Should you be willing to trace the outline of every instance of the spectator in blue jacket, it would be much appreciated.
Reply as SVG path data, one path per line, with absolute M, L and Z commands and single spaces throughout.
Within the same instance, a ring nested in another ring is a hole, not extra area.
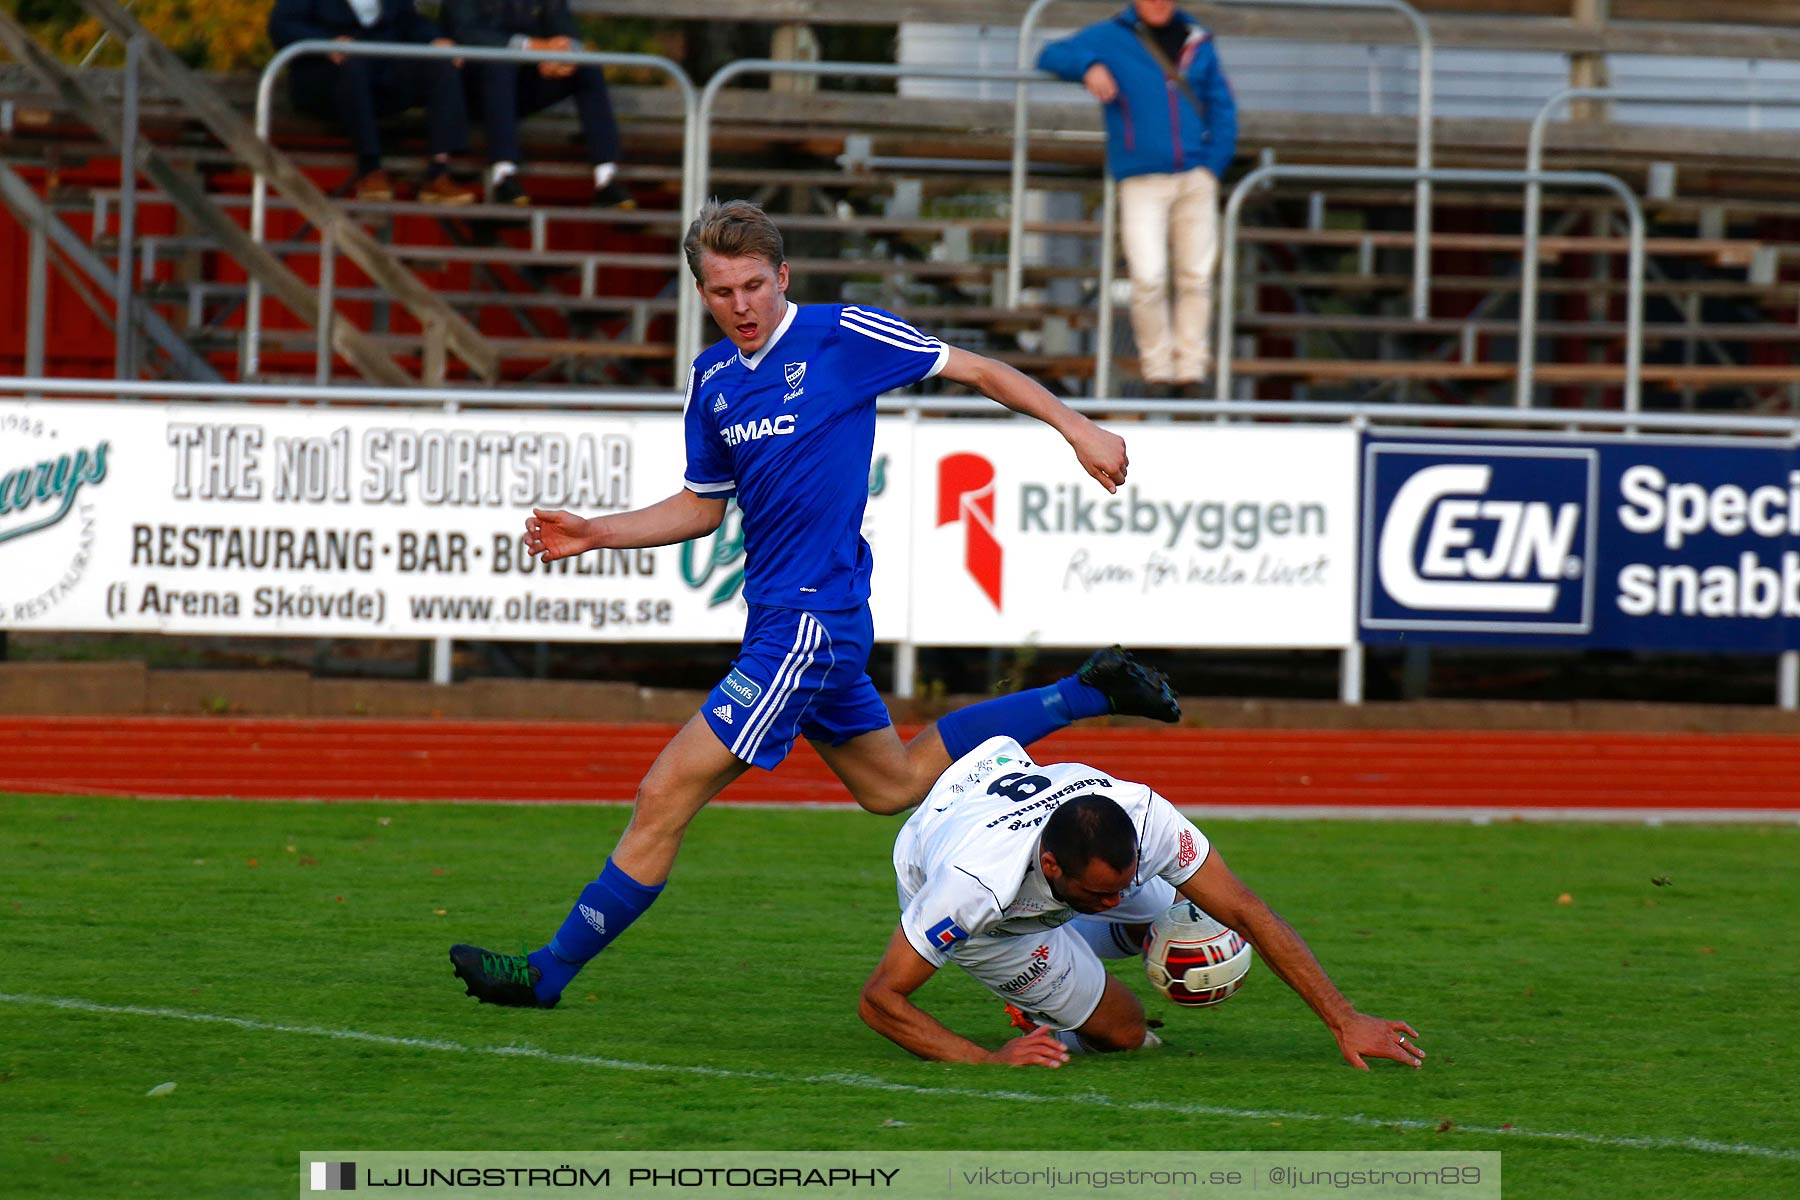
M 395 189 L 383 168 L 379 120 L 421 106 L 426 108 L 428 148 L 432 160 L 418 198 L 433 203 L 464 204 L 476 199 L 477 192 L 454 181 L 448 171 L 449 156 L 467 147 L 467 117 L 459 70 L 451 61 L 332 54 L 302 56 L 289 66 L 290 95 L 295 108 L 341 125 L 350 136 L 356 157 L 355 196 L 362 201 L 392 200 Z M 415 9 L 414 0 L 276 0 L 268 22 L 270 40 L 277 48 L 308 39 L 450 45 L 433 23 Z
M 494 202 L 521 205 L 530 203 L 517 178 L 521 154 L 518 126 L 520 117 L 536 113 L 573 96 L 594 180 L 594 203 L 600 207 L 635 208 L 634 200 L 615 180 L 619 136 L 603 71 L 597 66 L 548 61 L 537 63 L 486 62 L 469 65 L 470 94 L 485 123 L 491 168 L 489 184 Z M 580 50 L 582 44 L 568 0 L 444 0 L 440 17 L 445 32 L 459 44 L 534 50 Z
M 1108 166 L 1119 187 L 1121 237 L 1131 279 L 1131 317 L 1144 379 L 1152 396 L 1199 395 L 1201 382 L 1212 373 L 1211 326 L 1214 270 L 1218 252 L 1218 183 L 1237 146 L 1236 106 L 1208 30 L 1176 8 L 1175 0 L 1135 0 L 1121 14 L 1044 47 L 1037 66 L 1068 80 L 1079 80 L 1104 108 Z M 1173 315 L 1168 294 L 1172 260 L 1174 284 Z

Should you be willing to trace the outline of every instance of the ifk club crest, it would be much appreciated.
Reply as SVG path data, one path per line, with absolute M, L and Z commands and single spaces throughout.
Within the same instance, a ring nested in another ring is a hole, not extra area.
M 27 408 L 0 413 L 0 624 L 27 624 L 53 608 L 76 589 L 91 563 L 96 527 L 93 492 L 106 481 L 111 443 L 104 438 L 85 445 L 60 437 L 58 430 Z

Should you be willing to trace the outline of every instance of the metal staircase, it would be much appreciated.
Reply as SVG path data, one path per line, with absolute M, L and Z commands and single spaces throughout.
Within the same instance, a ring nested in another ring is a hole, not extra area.
M 171 155 L 137 134 L 135 104 L 114 104 L 40 46 L 11 14 L 0 10 L 0 44 L 76 118 L 89 126 L 108 148 L 131 162 L 156 191 L 157 202 L 172 206 L 187 226 L 230 258 L 302 324 L 316 331 L 327 321 L 330 349 L 364 380 L 390 386 L 442 383 L 452 355 L 481 381 L 498 379 L 499 352 L 468 319 L 442 299 L 282 154 L 255 136 L 252 125 L 202 76 L 187 67 L 112 0 L 85 0 L 89 12 L 135 56 L 183 116 L 202 124 L 238 162 L 265 175 L 286 201 L 421 327 L 422 380 L 402 365 L 394 347 L 326 308 L 316 290 L 275 253 L 254 241 L 194 172 L 177 165 Z M 130 230 L 115 248 L 117 269 L 108 269 L 102 231 L 96 226 L 92 245 L 85 245 L 23 179 L 14 174 L 0 190 L 27 228 L 42 229 L 66 259 L 77 264 L 98 288 L 121 298 L 113 308 L 165 355 L 172 369 L 191 379 L 213 374 L 198 349 L 174 332 L 149 303 L 132 303 L 130 291 L 117 285 L 133 266 Z
M 246 166 L 263 175 L 304 214 L 312 226 L 333 238 L 335 246 L 419 320 L 428 336 L 426 383 L 442 382 L 444 351 L 455 354 L 481 379 L 492 383 L 498 376 L 498 355 L 479 331 L 388 253 L 363 227 L 350 219 L 284 155 L 256 136 L 253 126 L 197 73 L 147 32 L 136 18 L 112 0 L 82 0 L 83 6 L 113 36 L 127 43 L 138 39 L 147 69 Z M 301 303 L 310 303 L 313 328 L 322 317 L 316 295 L 309 291 Z M 287 293 L 295 289 L 286 284 L 285 290 L 269 289 L 291 307 Z M 343 322 L 333 322 L 334 343 Z

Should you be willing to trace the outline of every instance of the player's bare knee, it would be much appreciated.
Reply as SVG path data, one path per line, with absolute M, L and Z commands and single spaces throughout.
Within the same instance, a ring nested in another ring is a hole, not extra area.
M 1085 1026 L 1077 1031 L 1082 1040 L 1096 1052 L 1107 1053 L 1131 1051 L 1142 1047 L 1148 1032 L 1148 1025 L 1140 1012 L 1135 1019 L 1111 1022 L 1096 1028 Z
M 893 815 L 904 812 L 914 807 L 924 799 L 936 777 L 923 778 L 916 766 L 909 766 L 909 770 L 891 779 L 885 778 L 872 783 L 866 783 L 853 790 L 853 795 L 860 807 L 876 815 Z
M 893 815 L 904 811 L 916 804 L 920 797 L 911 796 L 901 789 L 878 788 L 872 789 L 864 787 L 853 792 L 853 796 L 860 807 L 875 815 Z
M 913 781 L 905 771 L 888 770 L 880 772 L 869 772 L 852 785 L 849 780 L 845 781 L 858 805 L 866 811 L 878 815 L 892 815 L 913 807 L 924 796 L 924 791 L 915 792 Z
M 677 790 L 659 786 L 646 779 L 637 792 L 629 825 L 630 831 L 640 836 L 658 840 L 679 839 L 692 818 L 692 812 Z
M 1143 1046 L 1148 1029 L 1146 1015 L 1141 1002 L 1133 993 L 1115 978 L 1108 978 L 1100 1005 L 1089 1020 L 1077 1029 L 1079 1036 L 1096 1052 L 1118 1052 L 1138 1049 Z

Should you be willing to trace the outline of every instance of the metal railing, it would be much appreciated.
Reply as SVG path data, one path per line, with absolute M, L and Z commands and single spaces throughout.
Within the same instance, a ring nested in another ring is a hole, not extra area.
M 1432 168 L 1433 74 L 1433 40 L 1423 16 L 1404 0 L 1214 0 L 1218 3 L 1261 6 L 1380 9 L 1396 12 L 1410 23 L 1418 42 L 1417 128 L 1415 166 L 1422 173 Z M 1011 200 L 1012 226 L 1008 266 L 1006 304 L 1016 308 L 1022 286 L 1023 203 L 1028 159 L 1027 116 L 1030 101 L 1025 80 L 1015 87 Z M 1431 229 L 1430 178 L 1421 174 L 1416 184 L 1415 253 L 1413 276 L 1413 315 L 1420 320 L 1429 315 L 1430 235 Z M 1030 47 L 1041 13 L 1057 0 L 1035 0 L 1022 19 L 1018 31 L 1017 67 L 1023 72 L 1032 61 Z M 1102 304 L 1110 310 L 1113 253 L 1110 240 L 1102 251 Z
M 48 266 L 49 250 L 52 245 L 99 290 L 129 296 L 129 280 L 121 283 L 96 252 L 55 215 L 53 209 L 4 161 L 0 159 L 0 203 L 10 208 L 28 228 L 26 271 L 26 334 L 24 364 L 27 375 L 42 375 L 46 362 Z M 219 374 L 183 340 L 152 305 L 135 305 L 130 319 L 182 375 L 194 381 L 219 380 Z M 114 375 L 122 380 L 130 377 L 117 369 Z M 125 321 L 122 308 L 118 320 Z
M 1619 196 L 1629 213 L 1626 356 L 1624 409 L 1627 414 L 1637 414 L 1641 404 L 1641 378 L 1645 223 L 1640 202 L 1628 186 L 1613 175 L 1595 172 L 1559 172 L 1457 169 L 1362 168 L 1289 165 L 1270 165 L 1254 170 L 1237 183 L 1226 205 L 1223 223 L 1217 346 L 1216 396 L 1221 400 L 1230 399 L 1236 308 L 1237 235 L 1242 207 L 1251 189 L 1267 180 L 1288 179 L 1347 182 L 1409 182 L 1424 177 L 1436 182 L 1479 184 L 1553 184 L 1561 186 L 1602 188 Z M 1529 392 L 1534 364 L 1528 352 L 1530 341 L 1521 322 L 1518 370 L 1521 388 Z M 1528 251 L 1520 269 L 1529 286 L 1535 286 L 1538 265 L 1534 255 Z
M 689 75 L 677 64 L 664 56 L 571 50 L 546 51 L 457 45 L 449 46 L 310 39 L 289 44 L 272 57 L 258 80 L 254 131 L 263 142 L 268 142 L 274 84 L 289 63 L 302 55 L 343 55 L 367 57 L 506 62 L 523 64 L 555 62 L 584 66 L 628 66 L 658 70 L 674 81 L 683 101 L 684 184 L 682 202 L 684 213 L 697 210 L 699 203 L 690 166 L 696 127 L 696 93 Z M 335 317 L 332 301 L 333 252 L 330 230 L 321 230 L 321 260 L 319 354 L 324 365 L 318 369 L 329 373 L 331 325 Z M 249 282 L 239 377 L 249 379 L 260 369 L 261 287 L 253 275 Z M 684 349 L 697 337 L 697 308 L 678 307 L 673 371 L 679 381 L 684 363 Z M 253 181 L 250 226 L 251 238 L 260 246 L 265 238 L 268 182 L 259 171 Z M 685 264 L 678 248 L 674 259 L 678 295 L 690 290 L 678 286 Z
M 1608 99 L 1647 103 L 1758 107 L 1800 107 L 1800 98 L 1692 95 L 1674 95 L 1658 89 L 1615 87 L 1571 87 L 1555 93 L 1544 102 L 1533 119 L 1529 130 L 1526 160 L 1526 172 L 1541 173 L 1548 122 L 1554 111 L 1578 99 Z M 1520 368 L 1515 399 L 1517 407 L 1531 407 L 1533 400 L 1533 369 L 1535 365 L 1535 339 L 1539 302 L 1538 277 L 1535 267 L 1523 273 L 1519 315 Z M 1523 220 L 1523 253 L 1528 264 L 1536 264 L 1541 227 L 1541 188 L 1537 183 L 1527 184 Z
M 705 85 L 699 102 L 698 131 L 690 170 L 698 192 L 703 194 L 710 178 L 710 135 L 713 113 L 720 90 L 732 80 L 746 74 L 788 74 L 892 79 L 911 78 L 1032 82 L 1054 82 L 1054 77 L 1040 71 L 919 65 L 831 62 L 799 62 L 764 58 L 734 61 L 720 69 Z M 1008 278 L 1016 269 L 1018 250 L 1022 237 L 1022 218 L 1015 196 L 1013 232 L 1009 240 Z M 698 296 L 683 288 L 684 301 L 698 309 Z M 1104 250 L 1101 257 L 1103 268 L 1111 258 Z M 1006 304 L 1015 305 L 1017 300 L 1009 295 Z
M 115 373 L 121 380 L 136 375 L 132 316 L 134 305 L 132 266 L 135 233 L 137 144 L 139 135 L 139 98 L 142 70 L 143 38 L 135 34 L 126 41 L 126 63 L 123 83 L 122 130 L 120 183 L 121 187 L 115 329 Z
M 1434 172 L 1431 162 L 1431 38 L 1417 12 L 1402 0 L 1223 0 L 1241 4 L 1387 9 L 1408 17 L 1419 36 L 1420 56 L 1418 162 L 1416 168 L 1326 168 L 1274 166 L 1258 169 L 1247 179 L 1302 178 L 1351 181 L 1412 180 L 1416 189 L 1413 307 L 1418 318 L 1428 307 L 1430 186 L 1434 182 L 1525 182 L 1526 200 L 1516 404 L 1529 408 L 1535 380 L 1541 190 L 1544 183 L 1613 188 L 1632 213 L 1635 266 L 1628 285 L 1626 408 L 1635 412 L 1641 398 L 1642 215 L 1634 197 L 1613 176 L 1541 172 L 1546 124 L 1558 107 L 1581 98 L 1744 106 L 1800 104 L 1780 97 L 1673 96 L 1644 88 L 1569 88 L 1547 99 L 1532 123 L 1525 172 Z M 288 46 L 271 59 L 258 82 L 255 132 L 267 141 L 274 84 L 288 63 L 303 54 L 349 54 L 362 56 L 632 66 L 656 69 L 673 79 L 683 99 L 683 212 L 695 212 L 710 180 L 710 131 L 719 91 L 734 78 L 753 73 L 874 78 L 986 79 L 1016 83 L 1013 174 L 1007 270 L 1007 303 L 1016 305 L 1022 280 L 1023 204 L 1028 84 L 1055 78 L 1041 71 L 745 59 L 725 66 L 698 95 L 684 71 L 669 59 L 653 55 L 308 40 Z M 1100 397 L 1112 391 L 1112 286 L 1115 276 L 1116 190 L 1109 176 L 1103 190 L 1095 385 Z M 1246 184 L 1241 181 L 1227 206 L 1220 307 L 1219 396 L 1230 396 L 1231 324 L 1235 316 L 1236 216 Z M 678 380 L 688 356 L 696 350 L 702 316 L 696 294 L 678 282 L 674 369 Z M 328 230 L 321 231 L 319 355 L 322 371 L 329 371 L 335 248 Z M 249 279 L 241 375 L 249 378 L 259 370 L 262 289 L 255 277 Z M 261 244 L 266 233 L 267 181 L 259 172 L 252 185 L 251 237 Z M 1039 14 L 1055 0 L 1036 0 L 1020 25 L 1020 59 L 1024 61 Z M 121 244 L 129 243 L 130 184 L 121 188 Z M 686 271 L 679 248 L 673 262 L 679 281 Z M 135 71 L 126 74 L 128 110 Z M 129 270 L 119 271 L 119 287 L 129 287 Z M 120 353 L 121 371 L 130 356 Z
M 1196 419 L 1287 420 L 1333 423 L 1361 421 L 1371 425 L 1448 424 L 1655 433 L 1695 432 L 1789 437 L 1800 443 L 1800 414 L 1786 415 L 1689 412 L 1629 412 L 1605 410 L 1519 409 L 1513 406 L 1467 407 L 1424 404 L 1288 400 L 1221 400 L 1199 407 L 1193 401 L 1113 398 L 1069 398 L 1067 406 L 1094 417 L 1161 415 Z M 336 384 L 323 389 L 307 384 L 227 383 L 212 384 L 181 381 L 0 376 L 0 398 L 30 395 L 70 399 L 101 398 L 138 401 L 229 402 L 305 400 L 317 405 L 347 404 L 439 408 L 454 403 L 460 411 L 525 408 L 680 412 L 685 396 L 664 391 L 562 389 L 554 391 L 476 387 L 393 387 Z M 877 410 L 884 413 L 950 414 L 1026 420 L 979 398 L 890 393 L 877 400 Z

